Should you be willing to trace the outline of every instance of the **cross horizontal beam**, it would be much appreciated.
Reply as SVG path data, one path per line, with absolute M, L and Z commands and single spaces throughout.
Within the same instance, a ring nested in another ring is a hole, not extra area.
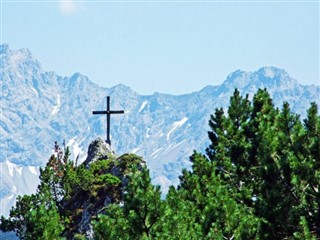
M 124 114 L 124 111 L 122 110 L 117 110 L 119 111 L 115 110 L 111 110 L 113 111 L 93 111 L 92 114 Z

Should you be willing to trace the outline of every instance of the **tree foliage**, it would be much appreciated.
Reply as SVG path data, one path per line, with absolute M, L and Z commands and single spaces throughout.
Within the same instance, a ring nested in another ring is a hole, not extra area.
M 164 204 L 161 198 L 160 186 L 156 187 L 152 185 L 148 170 L 144 167 L 139 171 L 135 168 L 130 176 L 128 184 L 124 189 L 124 199 L 123 206 L 117 205 L 112 205 L 108 206 L 106 213 L 99 215 L 99 221 L 94 223 L 95 229 L 95 239 L 152 239 L 156 237 L 159 220 L 163 215 L 164 209 Z
M 108 160 L 100 160 L 93 163 L 88 167 L 83 165 L 75 166 L 73 162 L 69 158 L 69 151 L 67 148 L 63 157 L 54 155 L 51 156 L 45 168 L 40 169 L 40 182 L 36 194 L 30 195 L 26 195 L 17 199 L 16 206 L 12 208 L 8 219 L 1 217 L 0 229 L 3 231 L 15 231 L 19 238 L 24 239 L 79 239 L 83 238 L 83 233 L 79 226 L 81 221 L 83 221 L 85 211 L 95 214 L 105 207 L 106 196 L 111 204 L 119 204 L 122 200 L 122 186 L 127 174 L 131 172 L 130 169 L 141 162 L 141 158 L 133 154 L 126 154 L 117 158 L 111 155 Z
M 252 209 L 253 213 L 259 220 L 257 231 L 258 237 L 262 239 L 283 239 L 303 236 L 307 238 L 319 237 L 319 197 L 318 189 L 319 181 L 319 158 L 320 120 L 317 110 L 317 105 L 313 102 L 308 112 L 307 119 L 301 122 L 298 115 L 292 113 L 288 103 L 284 103 L 281 110 L 275 108 L 269 95 L 266 90 L 259 90 L 253 98 L 252 104 L 248 104 L 248 97 L 239 97 L 239 93 L 236 89 L 231 100 L 227 117 L 220 108 L 211 117 L 209 124 L 212 130 L 208 133 L 211 143 L 207 150 L 209 161 L 217 164 L 216 170 L 223 184 L 230 186 L 230 190 L 236 195 L 237 202 L 244 203 L 246 207 Z

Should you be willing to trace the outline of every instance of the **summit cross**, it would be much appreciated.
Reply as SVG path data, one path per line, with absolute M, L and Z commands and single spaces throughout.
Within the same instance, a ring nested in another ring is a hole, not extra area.
M 93 111 L 92 114 L 106 114 L 106 119 L 107 119 L 106 123 L 107 127 L 106 132 L 107 137 L 106 142 L 107 143 L 110 145 L 111 145 L 110 134 L 110 118 L 111 114 L 124 114 L 124 111 L 122 110 L 110 110 L 110 96 L 107 96 L 107 107 L 106 111 Z

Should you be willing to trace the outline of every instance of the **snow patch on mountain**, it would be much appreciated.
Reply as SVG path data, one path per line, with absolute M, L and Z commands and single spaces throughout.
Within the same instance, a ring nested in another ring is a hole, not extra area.
M 80 147 L 80 145 L 85 139 L 85 138 L 81 140 L 78 143 L 76 140 L 77 137 L 73 137 L 75 138 L 70 139 L 68 143 L 67 144 L 68 147 L 70 147 L 70 149 L 73 155 L 71 156 L 75 159 L 80 157 L 80 159 L 79 163 L 83 162 L 84 161 L 86 157 L 84 153 L 86 152 Z
M 58 93 L 57 98 L 57 102 L 55 106 L 54 105 L 53 109 L 51 113 L 51 116 L 56 115 L 59 110 L 59 109 L 61 105 L 60 96 Z
M 31 90 L 35 95 L 36 96 L 38 97 L 39 95 L 37 91 L 33 86 L 31 89 Z
M 139 113 L 145 108 L 148 103 L 148 101 L 144 101 L 141 106 L 138 112 Z
M 170 137 L 170 136 L 172 133 L 174 131 L 178 128 L 182 126 L 186 121 L 187 123 L 188 118 L 186 117 L 184 117 L 184 118 L 178 121 L 174 122 L 172 129 L 168 132 L 167 137 L 167 141 L 169 141 Z
M 16 166 L 18 165 L 14 164 L 7 160 L 5 163 L 5 164 L 7 167 L 9 173 L 11 177 L 14 177 L 15 173 L 18 173 L 21 177 L 22 173 L 22 167 L 20 166 Z
M 5 200 L 9 200 L 14 199 L 12 198 L 16 195 L 13 194 L 11 195 L 6 198 L 5 199 Z
M 15 168 L 17 172 L 21 177 L 22 175 L 22 167 L 18 166 L 15 166 Z
M 264 75 L 269 78 L 273 78 L 275 75 L 275 73 L 272 68 L 265 68 L 265 70 Z
M 150 136 L 149 132 L 150 134 L 150 128 L 147 128 L 146 133 L 146 138 L 149 138 Z
M 12 162 L 6 161 L 5 163 L 7 166 L 10 176 L 13 177 L 13 172 L 14 164 L 10 163 Z
M 176 143 L 172 143 L 167 146 L 166 147 L 165 152 L 169 152 L 168 153 L 172 151 L 177 148 L 185 142 L 187 140 L 183 140 L 180 142 Z
M 38 167 L 30 166 L 28 167 L 30 172 L 35 175 L 38 176 L 39 172 L 39 168 Z
M 157 149 L 151 154 L 151 156 L 155 156 L 158 152 L 162 150 L 164 147 L 161 147 Z
M 39 168 L 32 166 L 20 166 L 9 161 L 1 162 L 0 164 L 1 173 L 0 178 L 0 215 L 8 216 L 10 208 L 15 204 L 16 198 L 18 195 L 31 194 L 35 192 L 37 187 L 39 183 Z

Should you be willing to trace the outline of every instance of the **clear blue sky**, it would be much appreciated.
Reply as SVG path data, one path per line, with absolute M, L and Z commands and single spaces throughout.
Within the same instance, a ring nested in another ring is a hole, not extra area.
M 222 83 L 228 74 L 238 69 L 254 71 L 263 66 L 276 66 L 286 70 L 302 84 L 313 84 L 320 85 L 319 74 L 319 1 L 313 1 L 209 1 L 176 1 L 170 2 L 158 1 L 26 1 L 1 0 L 2 13 L 1 18 L 1 41 L 9 44 L 12 49 L 27 48 L 36 56 L 46 70 L 54 71 L 63 76 L 69 76 L 76 72 L 80 72 L 102 86 L 111 87 L 121 82 L 141 94 L 151 94 L 155 91 L 176 94 L 186 93 L 198 90 L 207 85 L 216 85 Z

